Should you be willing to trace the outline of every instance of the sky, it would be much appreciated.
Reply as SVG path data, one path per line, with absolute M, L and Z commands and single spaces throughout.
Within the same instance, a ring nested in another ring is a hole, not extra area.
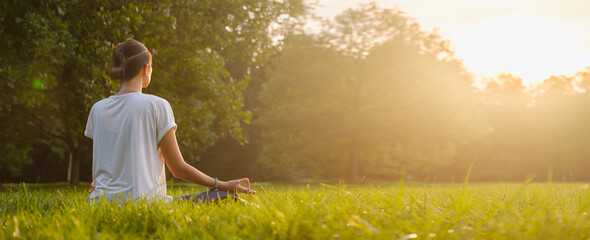
M 420 24 L 423 30 L 430 31 L 437 29 L 438 34 L 450 41 L 456 58 L 462 59 L 465 67 L 479 80 L 496 76 L 500 73 L 509 73 L 522 78 L 524 85 L 533 85 L 552 75 L 572 75 L 590 65 L 590 0 L 419 0 L 375 0 L 378 6 L 385 8 L 393 8 L 397 6 Z M 333 17 L 344 10 L 356 7 L 360 3 L 368 3 L 372 0 L 319 0 L 315 11 L 318 16 Z

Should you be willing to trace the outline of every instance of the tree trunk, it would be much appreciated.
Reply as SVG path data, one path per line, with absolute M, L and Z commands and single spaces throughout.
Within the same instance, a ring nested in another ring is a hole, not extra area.
M 80 154 L 70 153 L 68 169 L 68 181 L 70 185 L 77 185 L 79 181 L 80 164 L 81 160 L 81 156 Z
M 79 150 L 79 145 L 78 147 L 71 128 L 73 127 L 72 120 L 72 112 L 70 111 L 71 107 L 69 105 L 70 103 L 67 96 L 65 83 L 69 78 L 70 80 L 72 75 L 72 71 L 70 68 L 66 67 L 64 71 L 61 75 L 56 76 L 57 84 L 57 96 L 58 110 L 60 117 L 62 123 L 64 128 L 63 134 L 63 138 L 65 142 L 68 147 L 69 152 L 68 175 L 68 182 L 72 185 L 77 185 L 79 177 L 80 155 L 77 151 Z

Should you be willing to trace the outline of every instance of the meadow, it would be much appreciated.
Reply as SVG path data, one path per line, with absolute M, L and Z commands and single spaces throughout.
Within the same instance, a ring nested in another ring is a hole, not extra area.
M 259 192 L 255 196 L 241 195 L 248 203 L 224 202 L 219 204 L 165 203 L 139 203 L 119 205 L 105 203 L 90 205 L 88 201 L 87 186 L 83 184 L 73 187 L 63 184 L 5 184 L 8 190 L 0 193 L 0 239 L 22 238 L 27 239 L 285 239 L 590 239 L 590 186 L 585 183 L 477 183 L 459 184 L 392 182 L 351 185 L 339 184 L 311 184 L 259 183 L 252 186 Z M 169 185 L 169 195 L 177 196 L 205 190 L 195 185 L 174 183 Z

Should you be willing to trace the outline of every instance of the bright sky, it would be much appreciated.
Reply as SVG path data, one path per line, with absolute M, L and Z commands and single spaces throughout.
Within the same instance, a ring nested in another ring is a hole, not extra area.
M 440 35 L 450 40 L 456 57 L 463 60 L 464 66 L 478 78 L 495 76 L 499 73 L 510 73 L 523 79 L 525 85 L 537 83 L 552 75 L 572 75 L 590 65 L 590 0 L 375 0 L 380 7 L 391 8 L 397 6 L 420 24 L 423 30 L 431 31 L 436 27 Z M 348 8 L 355 7 L 360 3 L 368 3 L 372 0 L 319 0 L 320 7 L 315 11 L 319 16 L 332 17 Z

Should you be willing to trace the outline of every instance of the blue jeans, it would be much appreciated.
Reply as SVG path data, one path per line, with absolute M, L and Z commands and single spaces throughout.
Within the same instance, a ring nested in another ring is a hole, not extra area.
M 185 201 L 192 201 L 195 203 L 216 203 L 222 200 L 226 199 L 234 201 L 244 201 L 235 193 L 217 190 L 212 190 L 208 191 L 203 191 L 198 193 L 192 194 L 176 197 L 178 199 Z

